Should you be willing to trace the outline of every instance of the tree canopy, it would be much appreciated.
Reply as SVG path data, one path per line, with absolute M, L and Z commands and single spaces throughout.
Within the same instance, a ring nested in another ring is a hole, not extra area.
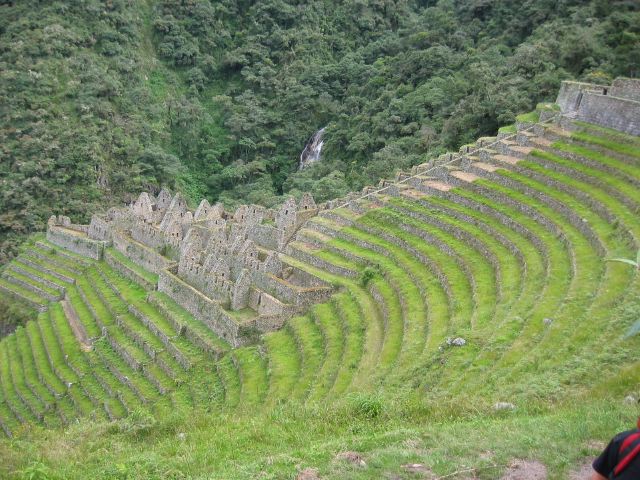
M 321 201 L 340 196 L 440 153 L 493 132 L 542 100 L 553 100 L 562 78 L 607 82 L 617 75 L 638 76 L 640 68 L 640 8 L 636 2 L 595 0 L 529 1 L 515 3 L 504 0 L 364 0 L 258 1 L 162 0 L 135 3 L 123 0 L 47 1 L 12 1 L 0 5 L 0 113 L 0 262 L 9 259 L 26 233 L 43 229 L 48 215 L 62 213 L 87 222 L 90 213 L 127 200 L 141 189 L 178 188 L 193 200 L 203 197 L 232 206 L 239 203 L 277 204 L 286 195 L 309 191 Z M 308 137 L 326 126 L 323 160 L 298 173 L 298 157 Z

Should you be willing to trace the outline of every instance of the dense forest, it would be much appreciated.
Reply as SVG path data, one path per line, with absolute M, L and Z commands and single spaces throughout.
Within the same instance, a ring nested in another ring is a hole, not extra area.
M 540 101 L 553 99 L 563 78 L 607 82 L 614 77 L 640 75 L 640 5 L 637 1 L 509 0 L 313 0 L 302 2 L 287 0 L 166 0 L 150 1 L 105 0 L 33 1 L 0 1 L 0 264 L 12 257 L 27 233 L 43 229 L 50 214 L 64 213 L 85 222 L 92 212 L 126 200 L 141 189 L 178 188 L 193 200 L 203 197 L 232 206 L 238 203 L 276 204 L 284 195 L 310 191 L 321 201 L 342 195 L 451 148 L 491 133 Z M 326 126 L 322 161 L 297 172 L 298 158 L 309 136 Z

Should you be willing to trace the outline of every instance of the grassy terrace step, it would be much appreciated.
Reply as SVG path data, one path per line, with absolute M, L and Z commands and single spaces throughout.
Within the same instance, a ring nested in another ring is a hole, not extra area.
M 84 351 L 81 350 L 80 345 L 74 335 L 68 320 L 65 316 L 64 312 L 59 303 L 51 308 L 53 324 L 63 352 L 67 360 L 79 374 L 81 386 L 84 390 L 96 409 L 100 407 L 101 399 L 111 396 L 103 388 L 101 383 L 94 378 L 94 373 Z
M 15 385 L 11 367 L 11 361 L 8 354 L 6 342 L 0 343 L 0 381 L 3 397 L 7 405 L 14 414 L 16 418 L 22 422 L 31 421 L 36 421 L 37 417 L 29 407 L 29 405 L 21 396 Z
M 287 328 L 265 335 L 264 340 L 269 369 L 269 390 L 267 394 L 267 398 L 270 403 L 278 403 L 286 400 L 289 396 L 300 374 L 301 366 L 301 356 L 296 344 L 295 339 Z
M 168 296 L 161 292 L 153 292 L 148 296 L 149 300 L 172 325 L 175 331 L 182 335 L 204 351 L 212 354 L 217 357 L 228 351 L 230 347 L 228 343 L 218 336 L 209 328 L 190 314 Z
M 264 401 L 268 388 L 268 378 L 266 362 L 257 347 L 245 347 L 234 350 L 231 354 L 237 367 L 239 374 L 241 383 L 240 398 L 241 405 L 246 408 L 260 404 Z
M 138 352 L 137 359 L 142 365 L 148 365 L 146 372 L 151 380 L 155 382 L 161 390 L 169 391 L 175 386 L 175 382 L 183 372 L 182 368 L 170 354 L 165 350 L 165 346 L 160 339 L 149 330 L 145 324 L 129 311 L 128 306 L 116 293 L 111 286 L 115 287 L 114 281 L 119 283 L 116 273 L 104 264 L 100 264 L 95 277 L 108 304 L 107 306 L 121 330 L 144 351 L 143 359 Z M 152 365 L 154 361 L 167 368 L 162 373 Z M 114 328 L 108 332 L 118 334 Z
M 320 329 L 316 323 L 308 316 L 302 317 L 294 317 L 288 321 L 286 327 L 292 336 L 297 350 L 300 356 L 300 371 L 298 379 L 293 388 L 291 395 L 293 399 L 300 400 L 304 399 L 313 385 L 317 374 L 320 369 L 323 362 L 325 349 L 324 338 Z
M 9 282 L 17 285 L 24 289 L 32 292 L 39 297 L 44 299 L 47 301 L 54 301 L 60 299 L 62 295 L 61 292 L 27 276 L 17 270 L 10 268 L 8 268 L 3 271 L 3 278 Z
M 491 322 L 486 322 L 482 325 L 474 325 L 474 335 L 479 336 L 481 332 L 494 329 L 497 322 L 501 322 L 506 315 L 513 313 L 515 302 L 521 300 L 526 291 L 523 282 L 525 265 L 521 265 L 519 259 L 508 249 L 494 238 L 480 229 L 470 224 L 458 221 L 437 211 L 415 203 L 398 200 L 392 201 L 395 205 L 411 213 L 423 222 L 429 221 L 430 232 L 437 231 L 440 226 L 447 226 L 459 232 L 464 232 L 473 237 L 482 249 L 492 253 L 494 259 L 499 265 L 500 282 L 509 286 L 501 296 Z M 491 286 L 492 278 L 488 276 L 489 272 L 486 267 L 476 270 L 476 283 L 480 280 L 484 288 Z M 469 255 L 466 248 L 462 250 L 457 250 L 459 255 L 472 259 L 475 255 Z M 531 306 L 533 299 L 523 303 L 523 313 L 527 311 Z M 447 243 L 453 248 L 461 248 L 453 243 Z M 482 291 L 478 294 L 484 297 L 487 293 Z
M 465 259 L 473 275 L 474 283 L 476 287 L 476 307 L 472 312 L 481 313 L 474 322 L 472 315 L 463 316 L 455 324 L 455 329 L 451 332 L 453 336 L 462 336 L 468 338 L 480 338 L 475 336 L 470 337 L 472 330 L 484 327 L 489 324 L 488 319 L 493 318 L 494 306 L 496 297 L 494 280 L 491 267 L 485 261 L 481 254 L 463 243 L 458 241 L 445 232 L 439 231 L 431 226 L 418 221 L 413 218 L 398 214 L 388 215 L 381 211 L 374 214 L 378 217 L 378 225 L 387 225 L 386 229 L 390 232 L 389 225 L 395 226 L 396 234 L 413 242 L 419 248 L 420 237 L 411 237 L 400 228 L 409 225 L 437 237 L 452 249 L 455 254 Z M 438 353 L 434 344 L 431 349 L 427 351 L 423 361 L 427 363 Z M 471 287 L 466 278 L 462 276 L 462 285 L 469 289 L 467 295 L 471 295 Z M 459 354 L 471 355 L 473 351 L 470 347 L 463 352 Z M 415 366 L 416 361 L 411 354 L 408 362 Z M 440 335 L 437 344 L 441 344 L 444 338 Z M 487 320 L 482 321 L 482 315 L 486 315 Z M 446 315 L 446 311 L 437 313 Z M 461 292 L 462 299 L 465 293 Z M 444 320 L 448 320 L 445 315 Z M 462 358 L 458 358 L 459 363 Z
M 0 291 L 1 291 L 14 297 L 32 307 L 40 311 L 44 310 L 49 302 L 49 300 L 40 296 L 32 291 L 25 288 L 18 284 L 7 281 L 7 279 L 0 277 Z
M 130 279 L 147 287 L 150 289 L 155 287 L 157 285 L 158 275 L 148 271 L 135 263 L 119 251 L 109 247 L 105 252 L 105 258 L 107 262 L 113 261 L 120 264 L 126 274 Z
M 585 133 L 589 133 L 595 136 L 603 137 L 612 141 L 619 143 L 627 144 L 635 146 L 640 149 L 640 137 L 624 133 L 618 130 L 605 127 L 580 121 L 575 121 L 574 124 L 579 130 Z
M 48 317 L 39 319 L 38 323 L 46 351 L 52 368 L 59 378 L 64 382 L 67 387 L 67 394 L 76 408 L 78 415 L 89 415 L 94 409 L 94 405 L 92 400 L 81 387 L 80 378 L 76 372 L 76 369 L 71 367 L 70 360 L 67 358 L 62 350 L 53 325 L 55 321 L 55 316 L 59 314 L 55 309 L 50 309 Z
M 56 398 L 48 388 L 43 385 L 38 372 L 29 340 L 25 328 L 21 326 L 15 330 L 15 339 L 17 351 L 19 352 L 20 358 L 23 368 L 25 382 L 36 397 L 37 397 L 46 405 L 51 405 L 55 402 Z
M 479 372 L 492 371 L 496 364 L 504 356 L 508 354 L 513 358 L 517 358 L 518 353 L 509 353 L 515 342 L 519 342 L 524 329 L 529 328 L 528 336 L 535 336 L 539 333 L 530 327 L 540 323 L 560 306 L 565 297 L 576 288 L 572 254 L 568 249 L 568 245 L 538 222 L 515 208 L 489 199 L 477 193 L 458 188 L 451 191 L 450 201 L 457 202 L 457 197 L 466 202 L 471 201 L 470 206 L 481 206 L 487 215 L 494 211 L 513 219 L 537 236 L 547 247 L 548 262 L 552 267 L 544 289 L 542 289 L 533 309 L 524 317 L 515 316 L 501 326 L 500 336 L 494 338 L 490 345 L 486 345 L 484 350 L 467 371 L 466 377 L 476 378 Z M 521 351 L 527 351 L 523 347 Z
M 359 366 L 352 380 L 352 386 L 356 388 L 370 388 L 372 376 L 377 373 L 384 339 L 385 326 L 386 322 L 381 308 L 370 295 L 368 290 L 362 287 L 361 284 L 351 279 L 332 274 L 290 257 L 282 255 L 283 260 L 289 264 L 315 275 L 320 278 L 337 287 L 346 289 L 356 301 L 362 314 L 365 333 L 363 351 Z M 311 322 L 316 330 L 309 331 L 309 336 L 305 339 L 303 334 L 297 337 L 300 345 L 304 344 L 310 350 L 317 352 L 318 338 L 323 338 L 315 323 Z M 316 373 L 306 373 L 302 372 L 303 381 L 312 381 Z M 306 390 L 297 386 L 295 393 L 299 399 Z M 348 262 L 341 257 L 336 256 L 337 262 Z M 303 371 L 306 367 L 303 360 Z
M 351 292 L 345 291 L 334 297 L 336 309 L 342 321 L 344 344 L 340 363 L 340 367 L 336 375 L 332 390 L 332 394 L 339 395 L 346 391 L 351 384 L 354 374 L 358 367 L 361 361 L 364 349 L 365 333 L 366 326 L 364 318 L 364 313 L 361 308 L 356 299 Z
M 60 260 L 69 265 L 77 265 L 83 267 L 87 267 L 93 264 L 94 261 L 84 256 L 75 253 L 69 250 L 60 247 L 44 239 L 36 242 L 36 247 L 60 258 Z
M 73 259 L 64 256 L 57 250 L 52 250 L 35 245 L 27 250 L 26 249 L 25 256 L 37 260 L 68 274 L 73 277 L 80 275 L 87 266 L 79 263 Z
M 637 183 L 640 178 L 640 168 L 636 165 L 590 149 L 579 145 L 559 141 L 552 144 L 552 148 L 562 152 L 576 155 L 585 159 L 602 169 L 606 169 L 610 173 L 617 176 L 623 180 Z
M 438 299 L 438 292 L 434 289 L 436 278 L 411 252 L 389 240 L 396 236 L 408 245 L 411 240 L 410 235 L 390 225 L 395 214 L 387 210 L 378 210 L 361 217 L 353 228 L 345 230 L 350 236 L 376 245 L 387 253 L 388 258 L 380 263 L 385 273 L 392 280 L 398 291 L 403 313 L 403 332 L 402 347 L 398 358 L 400 369 L 404 370 L 411 358 L 418 358 L 425 348 L 429 333 L 429 323 L 437 324 L 436 319 L 441 315 L 448 317 L 447 301 L 437 306 L 434 300 Z
M 495 236 L 499 233 L 494 229 L 486 231 L 471 223 L 458 220 L 417 202 L 410 202 L 399 199 L 393 199 L 393 204 L 407 212 L 411 212 L 419 220 L 445 232 L 454 232 L 462 237 L 462 241 L 472 246 L 475 244 L 474 250 L 478 250 L 481 255 L 491 254 L 490 264 L 495 261 L 497 265 L 493 269 L 496 282 L 509 287 L 504 289 L 497 285 L 500 295 L 494 319 L 491 323 L 492 329 L 496 318 L 502 318 L 521 297 L 524 289 L 523 280 L 525 274 L 526 266 L 522 253 L 514 243 L 505 238 L 504 242 L 509 242 L 506 246 Z
M 76 277 L 78 273 L 64 267 L 58 265 L 34 255 L 32 250 L 29 250 L 19 256 L 20 261 L 41 272 L 47 274 L 56 278 L 56 282 L 66 287 L 70 284 L 74 283 Z
M 384 334 L 382 346 L 379 355 L 379 366 L 384 369 L 389 368 L 397 359 L 402 347 L 404 327 L 403 309 L 397 288 L 399 284 L 392 285 L 385 275 L 377 274 L 370 283 L 369 290 L 382 315 L 384 323 Z M 338 252 L 331 255 L 348 255 L 358 260 L 364 264 L 369 263 L 373 265 L 380 264 L 384 267 L 390 268 L 393 273 L 399 274 L 399 268 L 384 260 L 384 256 L 378 252 L 355 244 L 343 238 L 334 238 L 329 246 Z M 323 249 L 319 254 L 325 254 Z
M 578 131 L 571 133 L 571 138 L 580 142 L 590 147 L 601 147 L 605 152 L 609 151 L 629 159 L 637 161 L 640 160 L 640 149 L 636 143 L 623 143 L 607 136 L 596 135 L 589 133 Z
M 25 373 L 20 354 L 17 347 L 15 335 L 10 335 L 3 344 L 5 344 L 6 360 L 10 365 L 11 377 L 15 391 L 22 402 L 35 418 L 39 420 L 43 419 L 48 407 L 46 403 L 35 394 L 25 381 Z
M 38 324 L 39 321 L 28 322 L 25 327 L 25 331 L 29 344 L 29 348 L 33 356 L 35 365 L 39 380 L 52 395 L 56 398 L 62 397 L 66 392 L 66 387 L 64 383 L 53 370 L 48 359 L 48 354 L 44 345 L 40 330 Z M 45 313 L 40 316 L 43 317 Z
M 581 208 L 579 202 L 574 202 L 572 206 L 575 210 L 580 209 L 580 214 L 590 222 L 609 251 L 616 255 L 629 256 L 636 251 L 638 235 L 640 233 L 635 216 L 623 205 L 594 186 L 584 184 L 573 179 L 553 172 L 545 172 L 548 176 L 552 176 L 566 184 L 587 193 L 607 205 L 610 210 L 614 212 L 621 223 L 617 229 L 591 212 L 585 207 Z M 595 312 L 600 310 L 604 316 L 624 293 L 630 274 L 616 265 L 607 265 L 604 283 L 608 287 L 597 292 L 590 310 L 581 324 L 581 330 L 585 328 L 597 318 Z M 546 363 L 563 363 L 572 343 L 565 341 L 577 331 L 569 321 L 555 328 L 551 329 L 540 344 L 539 349 Z M 620 233 L 630 231 L 636 240 L 636 244 L 632 248 L 628 245 L 627 238 Z M 571 200 L 561 193 L 557 192 L 549 192 L 569 205 Z M 552 348 L 560 349 L 559 353 L 553 356 L 551 360 L 547 354 Z M 529 165 L 531 169 L 540 168 L 535 165 Z M 568 314 L 568 319 L 575 318 L 573 314 Z M 562 349 L 561 345 L 570 346 Z
M 530 161 L 543 164 L 547 168 L 552 168 L 556 167 L 559 172 L 566 175 L 571 175 L 576 179 L 602 189 L 606 191 L 608 195 L 618 198 L 631 208 L 637 209 L 640 204 L 640 193 L 637 188 L 612 174 L 608 170 L 595 168 L 589 165 L 554 154 L 552 150 L 542 151 L 534 150 L 529 157 Z
M 578 273 L 576 284 L 580 287 L 572 292 L 572 302 L 563 304 L 559 311 L 549 312 L 548 317 L 563 316 L 567 310 L 572 312 L 569 318 L 579 318 L 591 302 L 591 292 L 598 291 L 602 277 L 603 269 L 602 262 L 595 262 L 591 259 L 598 256 L 589 242 L 584 236 L 573 227 L 564 223 L 563 228 L 568 239 L 571 243 L 576 260 Z M 528 195 L 523 194 L 488 181 L 483 180 L 478 182 L 486 187 L 500 192 L 522 203 L 530 205 L 548 218 L 553 219 L 556 224 L 562 225 L 562 216 L 546 205 Z M 521 335 L 516 343 L 520 346 L 527 345 L 526 351 L 529 352 L 533 346 L 539 342 L 544 331 L 544 324 L 535 322 L 538 324 L 530 323 L 525 331 L 525 335 Z M 520 354 L 516 355 L 512 354 L 504 358 L 501 364 L 503 375 L 506 369 L 505 359 L 519 360 L 524 356 Z M 575 200 L 567 197 L 563 197 L 569 207 L 578 208 Z M 579 209 L 590 221 L 594 220 L 594 215 L 590 212 Z M 536 340 L 533 340 L 533 331 L 537 331 Z M 511 349 L 511 352 L 522 350 L 521 349 Z M 528 182 L 530 186 L 534 186 L 534 182 Z
M 235 407 L 240 403 L 242 384 L 238 370 L 230 354 L 228 354 L 221 358 L 216 364 L 217 374 L 223 387 L 224 393 L 224 403 L 229 407 Z
M 438 215 L 434 212 L 441 212 L 449 218 L 462 214 L 476 222 L 486 222 L 493 229 L 511 240 L 522 253 L 526 270 L 522 272 L 522 290 L 513 305 L 486 328 L 483 334 L 475 330 L 474 335 L 482 336 L 483 342 L 483 349 L 465 365 L 456 372 L 452 368 L 448 368 L 445 375 L 455 377 L 462 374 L 470 366 L 482 368 L 490 368 L 498 352 L 513 338 L 518 334 L 524 318 L 531 314 L 536 303 L 540 298 L 550 278 L 547 270 L 544 256 L 530 240 L 498 222 L 492 222 L 491 217 L 485 216 L 476 211 L 445 200 L 432 197 L 428 199 L 428 212 L 432 215 Z M 503 282 L 509 286 L 517 284 L 505 274 Z M 460 228 L 468 228 L 471 223 L 460 225 Z M 411 207 L 420 209 L 423 205 Z
M 174 357 L 177 363 L 184 368 L 190 368 L 191 364 L 200 360 L 200 351 L 184 338 L 177 334 L 171 321 L 160 313 L 153 304 L 147 302 L 148 292 L 137 285 L 127 281 L 110 270 L 104 269 L 103 271 L 108 277 L 117 294 L 129 305 L 129 311 L 142 321 L 145 325 L 161 342 L 170 355 Z
M 315 305 L 311 312 L 312 317 L 322 335 L 325 345 L 323 362 L 318 372 L 309 398 L 313 400 L 319 400 L 327 394 L 334 384 L 341 360 L 343 354 L 344 342 L 342 326 L 334 305 L 330 303 Z
M 621 225 L 623 229 L 629 231 L 635 239 L 636 247 L 638 244 L 638 234 L 640 230 L 637 224 L 635 212 L 631 211 L 628 206 L 623 204 L 617 199 L 613 197 L 606 191 L 591 183 L 586 183 L 565 174 L 550 171 L 532 162 L 521 162 L 521 166 L 553 179 L 587 195 L 606 207 L 616 218 L 616 223 Z M 629 192 L 634 196 L 637 192 L 633 193 Z M 609 230 L 610 235 L 613 230 Z
M 101 276 L 92 268 L 87 271 L 88 280 L 92 286 L 84 285 L 80 281 L 78 285 L 82 289 L 97 315 L 97 320 L 102 328 L 104 328 L 110 342 L 118 346 L 122 354 L 126 355 L 125 361 L 135 370 L 139 370 L 141 365 L 149 361 L 149 357 L 142 348 L 133 341 L 116 321 L 116 317 L 119 313 L 114 305 L 118 305 L 118 300 L 116 296 L 106 284 Z
M 134 406 L 140 403 L 149 404 L 155 402 L 160 398 L 160 394 L 154 384 L 149 381 L 141 372 L 133 370 L 111 346 L 106 338 L 94 343 L 94 351 L 99 360 L 118 381 L 122 387 L 119 391 L 123 404 Z
M 65 292 L 69 285 L 70 284 L 48 273 L 43 269 L 34 268 L 27 263 L 23 262 L 23 257 L 21 256 L 14 260 L 11 264 L 13 268 L 17 268 L 23 271 L 23 274 L 30 274 L 36 277 L 37 281 L 59 292 Z

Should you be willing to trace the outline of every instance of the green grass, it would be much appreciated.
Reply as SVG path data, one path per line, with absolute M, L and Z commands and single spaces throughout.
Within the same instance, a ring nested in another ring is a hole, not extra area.
M 361 308 L 353 294 L 347 291 L 337 295 L 335 306 L 339 316 L 343 322 L 343 326 L 344 346 L 340 363 L 340 368 L 337 373 L 332 389 L 333 394 L 339 395 L 345 392 L 351 384 L 354 373 L 359 367 L 362 357 L 364 346 L 365 331 L 366 327 Z
M 47 281 L 52 283 L 56 287 L 49 287 L 55 290 L 63 290 L 67 288 L 69 284 L 52 275 L 41 269 L 37 269 L 30 266 L 26 264 L 21 261 L 22 257 L 17 257 L 11 264 L 39 278 Z
M 496 180 L 481 179 L 437 196 L 382 198 L 364 204 L 366 215 L 341 208 L 307 226 L 335 231 L 335 237 L 308 232 L 317 248 L 301 242 L 292 245 L 308 255 L 355 273 L 358 277 L 339 276 L 283 254 L 283 262 L 317 276 L 337 288 L 332 298 L 287 321 L 281 330 L 262 335 L 256 345 L 232 348 L 163 293 L 147 291 L 141 283 L 124 277 L 103 262 L 86 262 L 48 246 L 27 248 L 22 256 L 44 270 L 27 265 L 24 270 L 67 289 L 70 301 L 93 342 L 92 350 L 82 350 L 59 303 L 0 343 L 0 420 L 20 437 L 15 441 L 0 441 L 0 477 L 19 478 L 39 461 L 61 478 L 294 478 L 303 467 L 318 467 L 321 478 L 412 478 L 403 465 L 423 462 L 439 477 L 475 466 L 478 479 L 498 478 L 513 458 L 539 459 L 546 464 L 553 478 L 561 478 L 581 460 L 596 453 L 588 444 L 606 438 L 632 421 L 636 413 L 622 402 L 626 395 L 640 395 L 639 337 L 624 339 L 622 334 L 640 314 L 640 276 L 622 264 L 605 262 L 583 230 L 590 229 L 609 256 L 634 256 L 640 241 L 638 217 L 640 166 L 619 159 L 635 140 L 591 129 L 578 145 L 557 141 L 549 151 L 535 151 L 514 170 L 498 170 Z M 363 453 L 367 466 L 355 467 L 334 457 L 347 449 Z M 108 343 L 110 338 L 143 367 L 137 372 Z M 515 402 L 515 412 L 495 412 L 491 406 L 497 401 Z M 460 335 L 468 341 L 464 347 L 446 347 L 445 338 Z M 77 277 L 76 286 L 61 282 L 52 272 Z M 572 225 L 564 209 L 574 211 L 583 224 Z M 588 196 L 608 213 L 602 216 L 584 199 Z M 131 304 L 149 320 L 142 321 L 127 309 Z M 563 207 L 539 199 L 530 192 L 540 192 Z M 36 424 L 41 413 L 50 431 Z M 603 145 L 606 140 L 623 146 L 622 150 Z M 56 429 L 61 422 L 71 423 L 65 430 Z M 107 422 L 107 413 L 122 420 Z M 601 147 L 617 154 L 603 155 Z M 21 428 L 19 418 L 31 421 Z M 188 369 L 177 361 L 185 357 Z
M 570 160 L 555 154 L 548 152 L 533 150 L 531 155 L 576 171 L 585 175 L 591 178 L 590 184 L 597 185 L 601 183 L 605 184 L 609 189 L 608 193 L 615 192 L 622 194 L 636 203 L 640 203 L 640 191 L 636 188 L 628 184 L 615 176 L 604 169 L 597 169 L 579 162 Z
M 273 403 L 277 403 L 285 401 L 289 396 L 300 374 L 301 364 L 301 358 L 294 338 L 288 329 L 284 329 L 267 335 L 264 339 L 269 366 L 269 390 L 267 396 L 268 400 Z
M 311 313 L 315 322 L 319 329 L 324 340 L 325 347 L 324 354 L 324 358 L 315 380 L 313 389 L 310 395 L 310 399 L 314 400 L 318 400 L 326 395 L 332 387 L 335 382 L 336 376 L 339 369 L 344 347 L 343 329 L 335 307 L 332 303 L 324 303 L 313 307 Z
M 43 415 L 45 406 L 45 403 L 30 389 L 25 381 L 25 370 L 23 365 L 22 358 L 18 350 L 15 334 L 7 339 L 6 346 L 7 359 L 10 363 L 11 375 L 14 387 L 19 394 L 24 403 L 29 405 L 29 410 L 39 415 Z
M 515 124 L 511 125 L 500 127 L 498 130 L 499 133 L 508 134 L 513 134 L 517 133 L 517 129 Z
M 26 392 L 20 390 L 16 385 L 14 375 L 17 376 L 16 365 L 9 355 L 9 347 L 8 342 L 3 342 L 0 346 L 0 381 L 2 388 L 3 396 L 12 409 L 22 420 L 29 421 L 35 421 L 36 417 L 28 407 L 21 397 L 21 393 L 25 394 Z
M 640 149 L 640 137 L 624 133 L 618 130 L 613 129 L 597 125 L 579 121 L 574 121 L 575 125 L 582 128 L 587 133 L 592 132 L 592 134 L 609 139 L 612 141 L 634 145 Z
M 629 144 L 618 141 L 614 139 L 578 131 L 571 134 L 571 138 L 578 140 L 585 143 L 599 146 L 620 154 L 636 159 L 640 160 L 640 147 L 636 144 Z
M 20 257 L 44 269 L 55 272 L 70 278 L 75 278 L 78 274 L 67 267 L 42 258 L 35 255 L 33 249 L 29 249 L 24 253 Z M 62 285 L 69 285 L 64 282 L 62 282 Z M 57 281 L 61 281 L 58 278 Z
M 240 400 L 244 408 L 251 408 L 262 403 L 264 401 L 268 388 L 268 378 L 266 361 L 256 347 L 246 347 L 235 350 L 232 355 L 236 363 L 241 381 Z
M 117 262 L 122 264 L 129 270 L 147 282 L 152 285 L 156 284 L 158 280 L 158 275 L 148 271 L 136 264 L 123 254 L 117 250 L 110 248 L 106 250 L 106 254 L 114 258 Z
M 300 353 L 300 372 L 298 380 L 295 384 L 291 395 L 293 399 L 300 400 L 305 398 L 315 381 L 316 376 L 323 362 L 325 347 L 324 338 L 320 329 L 316 323 L 308 316 L 302 317 L 295 317 L 287 322 L 287 328 L 291 333 L 297 348 Z
M 553 142 L 552 147 L 562 151 L 576 154 L 587 159 L 601 164 L 611 169 L 612 173 L 625 174 L 634 179 L 640 178 L 640 167 L 637 166 L 631 163 L 620 160 L 580 145 L 568 144 L 564 142 Z
M 538 112 L 534 110 L 534 111 L 516 116 L 516 120 L 519 122 L 528 123 L 537 123 L 539 120 L 539 114 Z
M 0 278 L 0 286 L 11 292 L 16 294 L 20 298 L 25 299 L 37 305 L 47 305 L 50 301 L 34 292 L 18 284 L 9 281 L 4 278 Z
M 226 405 L 230 407 L 234 407 L 238 405 L 240 401 L 241 387 L 241 380 L 237 369 L 230 355 L 225 355 L 220 361 L 216 363 L 217 372 L 224 390 L 224 400 Z
M 24 289 L 30 290 L 37 295 L 43 295 L 48 294 L 56 297 L 60 295 L 60 291 L 50 287 L 39 281 L 31 278 L 15 270 L 11 269 L 7 269 L 4 273 L 7 277 L 13 278 L 19 281 Z

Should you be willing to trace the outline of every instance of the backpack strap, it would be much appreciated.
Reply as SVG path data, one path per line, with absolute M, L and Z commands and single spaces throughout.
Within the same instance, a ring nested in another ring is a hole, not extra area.
M 613 473 L 614 473 L 614 477 L 619 475 L 640 453 L 640 431 L 628 435 L 622 443 L 619 450 L 619 455 L 621 459 L 615 467 Z

